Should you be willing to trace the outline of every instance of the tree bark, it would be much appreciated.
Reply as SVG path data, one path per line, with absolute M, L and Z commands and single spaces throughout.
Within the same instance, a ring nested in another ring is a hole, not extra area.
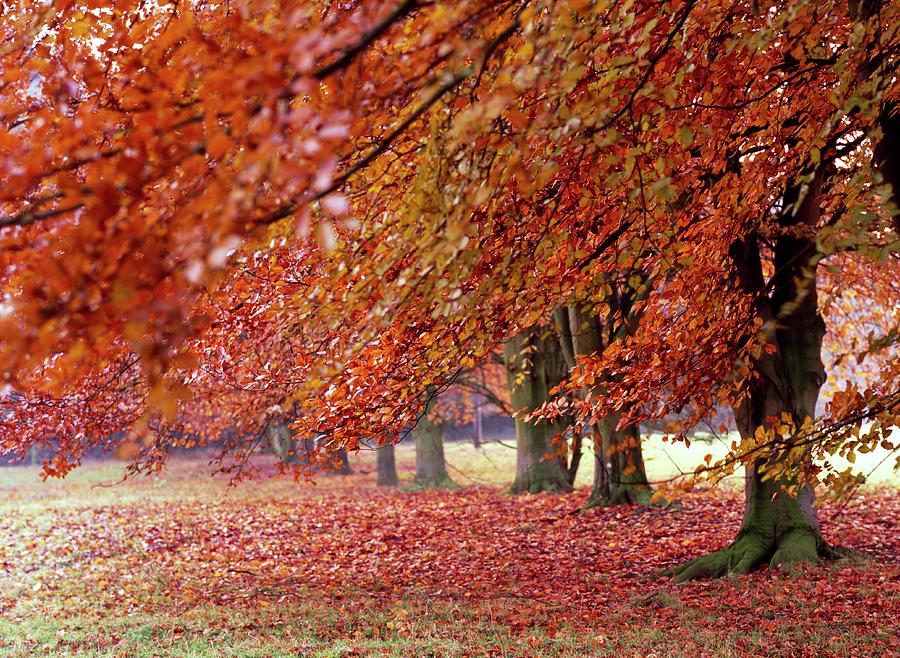
M 266 432 L 268 441 L 273 453 L 277 456 L 280 461 L 293 464 L 297 462 L 296 446 L 291 429 L 287 423 L 277 422 L 270 422 Z
M 377 447 L 376 453 L 377 479 L 377 486 L 388 487 L 394 487 L 398 485 L 398 476 L 396 468 L 395 451 L 395 445 L 392 443 Z
M 583 434 L 580 432 L 573 432 L 571 453 L 567 469 L 567 481 L 574 487 L 575 482 L 583 454 Z
M 474 416 L 473 427 L 474 431 L 473 438 L 473 445 L 476 449 L 480 449 L 484 439 L 483 430 L 483 405 L 484 401 L 482 396 L 474 394 L 475 400 Z
M 886 181 L 892 188 L 890 200 L 893 206 L 893 223 L 895 232 L 900 236 L 900 110 L 895 103 L 889 102 L 884 104 L 880 112 L 878 124 L 882 134 L 873 150 L 876 166 Z
M 594 482 L 587 507 L 622 504 L 649 504 L 652 493 L 646 474 L 642 453 L 639 430 L 637 425 L 619 429 L 620 414 L 610 413 L 593 426 L 595 467 Z M 610 332 L 611 336 L 605 341 L 599 319 L 589 309 L 573 304 L 568 309 L 569 320 L 568 324 L 572 337 L 572 351 L 574 358 L 601 353 L 615 334 Z M 594 391 L 595 395 L 605 395 L 605 389 L 601 386 Z
M 765 282 L 757 236 L 734 243 L 731 252 L 741 287 L 758 298 L 759 313 L 771 332 L 769 339 L 775 348 L 773 353 L 765 351 L 754 362 L 757 377 L 747 384 L 745 400 L 733 410 L 742 439 L 753 438 L 759 428 L 767 429 L 772 419 L 789 414 L 795 426 L 800 428 L 805 418 L 813 418 L 820 389 L 826 377 L 820 351 L 826 327 L 817 309 L 816 266 L 818 259 L 814 238 L 807 229 L 814 229 L 819 218 L 818 195 L 823 175 L 818 172 L 802 203 L 794 210 L 799 194 L 795 187 L 786 194 L 781 225 L 784 231 L 776 241 L 774 251 L 774 274 L 769 282 Z M 765 464 L 758 461 L 746 466 L 745 511 L 741 529 L 732 544 L 724 549 L 699 558 L 671 571 L 680 580 L 721 576 L 727 572 L 746 573 L 767 562 L 773 567 L 816 561 L 820 557 L 834 557 L 838 554 L 823 541 L 818 524 L 813 491 L 810 486 L 803 487 L 796 498 L 782 490 L 793 482 L 761 477 L 760 470 Z M 767 288 L 772 290 L 770 298 L 765 295 Z
M 900 236 L 900 108 L 896 102 L 889 100 L 882 103 L 876 122 L 876 126 L 881 134 L 873 142 L 873 164 L 881 174 L 885 182 L 891 185 L 891 195 L 889 199 L 893 208 L 893 226 L 896 233 Z M 855 21 L 869 21 L 882 11 L 883 0 L 849 0 L 848 9 L 850 17 Z M 861 81 L 874 74 L 885 61 L 886 54 L 877 49 L 873 49 L 868 60 L 863 66 L 860 72 Z
M 339 449 L 336 455 L 337 462 L 335 468 L 329 472 L 335 475 L 349 475 L 353 473 L 353 471 L 350 465 L 347 451 L 344 449 Z
M 422 488 L 438 488 L 455 487 L 454 483 L 447 473 L 443 445 L 443 424 L 435 422 L 430 416 L 436 400 L 436 396 L 432 396 L 414 430 L 414 435 L 416 454 L 416 463 L 415 486 Z
M 528 413 L 540 407 L 549 398 L 549 390 L 558 384 L 564 376 L 565 366 L 556 336 L 540 337 L 540 329 L 532 328 L 511 339 L 504 348 L 508 384 L 513 408 Z M 527 422 L 519 415 L 515 420 L 517 462 L 515 480 L 510 489 L 511 493 L 566 492 L 573 490 L 568 480 L 564 461 L 557 457 L 548 457 L 554 450 L 551 441 L 559 429 L 545 421 Z

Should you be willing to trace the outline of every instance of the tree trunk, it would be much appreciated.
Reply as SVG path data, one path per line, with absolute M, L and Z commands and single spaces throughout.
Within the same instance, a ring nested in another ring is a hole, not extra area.
M 475 395 L 474 424 L 473 444 L 476 449 L 480 449 L 484 439 L 483 432 L 483 405 L 484 401 L 481 395 Z
M 444 456 L 443 437 L 443 424 L 435 422 L 430 416 L 437 397 L 432 396 L 417 424 L 414 431 L 414 435 L 416 454 L 416 463 L 415 486 L 422 488 L 439 488 L 454 487 L 455 484 L 448 475 Z
M 279 460 L 288 463 L 297 463 L 296 447 L 292 432 L 288 424 L 279 422 L 270 422 L 266 429 L 267 439 L 272 450 Z
M 646 473 L 642 452 L 639 428 L 635 425 L 620 429 L 615 428 L 618 421 L 617 414 L 612 414 L 598 424 L 601 447 L 599 451 L 595 450 L 595 481 L 586 507 L 626 504 L 650 505 L 652 492 Z
M 336 456 L 337 461 L 335 466 L 331 473 L 337 475 L 349 475 L 353 473 L 353 471 L 350 465 L 348 455 L 346 449 L 339 449 Z
M 573 428 L 573 433 L 571 454 L 567 470 L 567 480 L 573 487 L 576 479 L 583 453 L 583 434 L 580 432 L 575 432 Z
M 377 447 L 376 453 L 377 477 L 377 485 L 385 487 L 394 487 L 398 485 L 398 476 L 396 468 L 395 453 L 395 445 L 392 443 Z
M 617 429 L 621 416 L 617 414 L 609 414 L 593 426 L 595 466 L 594 484 L 586 507 L 621 504 L 649 504 L 652 493 L 646 474 L 642 453 L 639 430 L 637 426 Z M 605 347 L 599 318 L 592 314 L 590 310 L 577 305 L 569 305 L 569 325 L 572 337 L 572 352 L 575 357 L 601 353 Z M 594 391 L 595 395 L 606 395 L 603 386 Z
M 540 407 L 549 397 L 549 390 L 561 381 L 560 372 L 566 373 L 556 335 L 542 338 L 539 334 L 540 329 L 533 328 L 511 339 L 504 348 L 508 384 L 513 409 L 527 413 Z M 545 421 L 527 422 L 519 414 L 515 419 L 517 456 L 516 477 L 510 489 L 512 493 L 552 491 L 550 492 L 567 492 L 572 490 L 563 461 L 557 457 L 548 458 L 548 454 L 554 452 L 551 441 L 557 430 Z
M 900 108 L 895 101 L 888 100 L 883 103 L 877 118 L 877 127 L 881 133 L 878 139 L 873 140 L 873 159 L 875 167 L 881 174 L 885 182 L 892 186 L 890 201 L 894 210 L 893 223 L 895 232 L 900 236 Z M 849 14 L 854 21 L 867 21 L 878 15 L 882 11 L 883 0 L 850 0 L 848 4 Z M 862 69 L 861 76 L 865 78 L 872 75 L 885 60 L 885 54 L 878 49 L 871 51 L 871 59 Z
M 768 429 L 772 421 L 787 413 L 796 427 L 800 427 L 806 418 L 814 418 L 817 399 L 826 375 L 820 354 L 826 327 L 817 309 L 816 272 L 817 256 L 814 238 L 798 230 L 785 230 L 776 241 L 774 251 L 774 274 L 769 282 L 765 282 L 757 237 L 734 243 L 731 252 L 743 290 L 757 295 L 760 314 L 770 333 L 768 339 L 775 348 L 774 352 L 764 351 L 754 362 L 757 377 L 749 383 L 744 402 L 733 410 L 742 439 L 752 439 L 759 428 Z M 834 557 L 838 554 L 824 542 L 818 526 L 813 489 L 805 485 L 794 498 L 783 490 L 793 482 L 783 478 L 776 480 L 761 477 L 759 468 L 777 466 L 778 462 L 765 464 L 758 461 L 746 466 L 745 508 L 742 526 L 736 538 L 729 547 L 697 559 L 671 571 L 680 580 L 720 576 L 728 572 L 746 573 L 767 562 L 773 567 L 816 561 L 820 557 Z M 797 211 L 790 210 L 798 198 L 796 188 L 785 194 L 785 214 L 780 222 L 783 228 L 814 227 L 818 219 L 818 192 L 822 183 L 819 172 Z M 764 295 L 767 288 L 772 289 L 771 298 Z
M 887 102 L 881 110 L 878 123 L 882 134 L 875 146 L 873 155 L 875 159 L 876 166 L 881 173 L 885 181 L 891 185 L 892 189 L 890 200 L 896 213 L 893 218 L 895 232 L 900 236 L 900 110 L 894 102 Z

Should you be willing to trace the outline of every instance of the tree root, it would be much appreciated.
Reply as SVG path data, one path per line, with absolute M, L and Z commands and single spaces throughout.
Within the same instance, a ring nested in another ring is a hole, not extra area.
M 665 570 L 662 575 L 674 576 L 676 581 L 681 582 L 699 579 L 718 578 L 729 573 L 746 575 L 768 561 L 770 568 L 789 569 L 796 565 L 806 563 L 814 563 L 821 559 L 836 559 L 847 556 L 844 551 L 829 546 L 815 533 L 808 529 L 797 529 L 783 536 L 776 542 L 769 537 L 753 531 L 742 531 L 731 545 L 726 548 L 700 557 L 678 566 Z
M 513 494 L 530 493 L 534 494 L 539 493 L 571 493 L 574 489 L 566 483 L 544 480 L 531 480 L 523 482 L 518 480 L 509 487 L 508 493 Z
M 666 501 L 653 502 L 652 498 L 653 494 L 652 490 L 646 486 L 620 486 L 615 488 L 608 496 L 592 494 L 585 506 L 585 509 L 591 509 L 597 507 L 604 507 L 622 505 L 664 506 Z
M 508 490 L 510 494 L 533 493 L 569 493 L 573 491 L 572 485 L 567 481 L 565 472 L 556 466 L 545 462 L 534 465 L 527 471 L 517 475 L 515 480 Z
M 449 489 L 455 489 L 460 488 L 458 484 L 448 477 L 444 478 L 434 479 L 416 479 L 407 489 L 415 491 L 418 490 Z

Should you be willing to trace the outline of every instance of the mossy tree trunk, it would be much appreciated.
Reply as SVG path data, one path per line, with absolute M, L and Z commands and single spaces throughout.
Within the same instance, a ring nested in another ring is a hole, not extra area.
M 630 426 L 619 429 L 620 414 L 610 413 L 591 428 L 594 440 L 595 471 L 593 488 L 587 506 L 591 507 L 603 505 L 649 503 L 652 492 L 646 475 L 638 426 Z M 589 307 L 574 304 L 569 306 L 567 326 L 570 332 L 572 360 L 577 362 L 578 357 L 601 353 L 613 340 L 617 340 L 625 333 L 613 326 L 611 318 L 607 318 L 608 327 Z M 608 299 L 611 314 L 618 309 L 625 318 L 629 315 L 632 306 L 611 294 Z M 599 386 L 593 391 L 593 395 L 605 395 L 605 387 Z
M 390 443 L 377 447 L 376 452 L 377 482 L 377 486 L 390 487 L 394 487 L 398 485 L 398 476 L 396 467 L 395 452 L 395 447 L 393 443 Z
M 650 505 L 652 492 L 647 476 L 642 453 L 641 440 L 638 426 L 632 425 L 618 430 L 616 426 L 619 419 L 619 414 L 609 414 L 596 424 L 595 453 L 595 476 L 590 498 L 587 503 L 587 507 L 627 504 Z
M 796 189 L 789 190 L 784 199 L 785 213 L 781 220 L 784 231 L 774 242 L 774 273 L 768 282 L 764 276 L 758 236 L 732 244 L 731 252 L 740 285 L 758 301 L 758 310 L 770 332 L 767 338 L 774 350 L 763 351 L 753 364 L 758 377 L 748 382 L 745 399 L 734 411 L 740 435 L 745 439 L 755 437 L 758 428 L 768 429 L 770 421 L 789 414 L 795 426 L 800 427 L 805 419 L 814 417 L 819 390 L 826 377 L 820 353 L 826 325 L 817 311 L 816 266 L 818 259 L 814 238 L 809 231 L 797 230 L 816 226 L 819 217 L 818 194 L 821 184 L 821 173 L 817 173 L 798 209 L 791 212 L 799 197 Z M 671 571 L 681 580 L 720 576 L 728 572 L 746 573 L 767 562 L 773 567 L 816 561 L 820 557 L 834 557 L 837 553 L 824 542 L 818 525 L 813 490 L 807 485 L 794 498 L 782 490 L 793 482 L 783 479 L 764 478 L 760 471 L 780 464 L 756 462 L 746 465 L 745 511 L 742 525 L 736 539 L 727 548 L 699 558 Z
M 437 397 L 430 388 L 427 393 L 429 400 L 413 431 L 416 451 L 416 463 L 415 486 L 422 488 L 443 488 L 456 486 L 447 473 L 444 451 L 443 438 L 444 431 L 443 424 L 437 419 L 432 416 Z
M 549 397 L 549 390 L 561 382 L 566 370 L 557 335 L 543 335 L 541 328 L 532 328 L 516 336 L 505 345 L 504 352 L 512 409 L 526 413 L 539 408 Z M 564 492 L 572 491 L 572 486 L 568 480 L 565 460 L 557 457 L 547 457 L 557 449 L 550 443 L 560 428 L 544 421 L 526 422 L 520 414 L 515 420 L 517 462 L 515 480 L 510 489 L 511 493 Z

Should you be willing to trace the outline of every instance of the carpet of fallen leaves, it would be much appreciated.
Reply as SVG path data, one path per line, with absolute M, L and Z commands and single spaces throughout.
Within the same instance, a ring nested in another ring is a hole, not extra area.
M 385 491 L 374 487 L 374 474 L 328 479 L 323 486 L 295 485 L 286 481 L 252 483 L 230 491 L 214 491 L 199 474 L 154 484 L 129 482 L 107 489 L 82 487 L 78 496 L 42 496 L 39 485 L 0 486 L 0 617 L 12 630 L 34 618 L 101 620 L 110 615 L 179 618 L 202 606 L 266 614 L 275 619 L 294 606 L 302 608 L 308 632 L 324 641 L 421 632 L 422 615 L 457 611 L 432 623 L 455 625 L 461 635 L 469 622 L 460 611 L 478 611 L 520 645 L 512 649 L 474 637 L 454 644 L 459 655 L 603 655 L 623 634 L 646 639 L 622 655 L 899 656 L 900 567 L 898 563 L 900 492 L 887 489 L 862 493 L 845 506 L 824 504 L 820 514 L 826 539 L 859 552 L 861 559 L 807 568 L 788 575 L 764 570 L 753 575 L 680 585 L 658 575 L 660 570 L 728 543 L 740 522 L 741 499 L 735 491 L 698 491 L 671 508 L 620 507 L 581 511 L 588 494 L 509 496 L 498 487 L 474 486 L 438 491 Z M 554 654 L 545 644 L 562 632 L 584 640 Z M 384 655 L 352 644 L 341 655 Z M 373 613 L 379 622 L 357 620 L 361 607 Z M 411 614 L 419 618 L 419 626 L 405 626 Z M 62 655 L 61 643 L 50 654 Z

